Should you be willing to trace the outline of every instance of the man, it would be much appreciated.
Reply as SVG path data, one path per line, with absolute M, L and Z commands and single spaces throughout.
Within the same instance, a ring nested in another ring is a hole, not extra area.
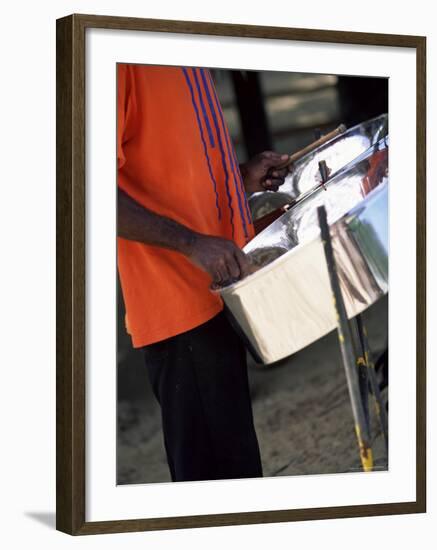
M 245 194 L 266 189 L 276 190 L 284 180 L 286 169 L 277 168 L 289 157 L 268 151 L 239 167 L 209 71 L 204 69 L 120 64 L 118 68 L 118 110 L 117 143 L 118 171 L 118 266 L 126 310 L 126 326 L 135 348 L 142 348 L 154 393 L 161 406 L 164 442 L 172 480 L 177 481 L 256 477 L 262 476 L 259 448 L 254 428 L 248 384 L 245 350 L 225 318 L 221 297 L 210 289 L 247 276 L 252 267 L 241 248 L 255 235 Z

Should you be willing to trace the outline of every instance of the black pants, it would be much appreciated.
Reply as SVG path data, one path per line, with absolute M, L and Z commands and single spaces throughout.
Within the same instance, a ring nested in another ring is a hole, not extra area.
M 164 441 L 172 481 L 183 481 L 261 477 L 262 469 L 257 438 L 254 427 L 248 381 L 245 349 L 222 311 L 211 320 L 196 328 L 160 342 L 143 347 L 145 361 L 154 393 L 161 407 Z

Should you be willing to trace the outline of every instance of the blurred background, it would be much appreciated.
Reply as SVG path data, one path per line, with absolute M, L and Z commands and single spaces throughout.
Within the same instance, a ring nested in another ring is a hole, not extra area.
M 282 153 L 291 153 L 314 141 L 316 132 L 326 133 L 342 123 L 349 127 L 388 111 L 388 80 L 383 78 L 358 77 L 294 73 L 215 70 L 213 73 L 219 95 L 240 161 L 244 161 L 263 150 L 272 149 Z
M 336 334 L 331 333 L 287 359 L 266 367 L 256 364 L 248 355 L 250 383 L 256 429 L 260 446 L 265 476 L 340 473 L 361 470 L 345 376 Z M 292 153 L 343 123 L 350 127 L 388 111 L 388 79 L 380 78 L 273 72 L 212 70 L 217 90 L 240 163 L 263 150 L 271 149 L 283 153 Z M 159 407 L 151 391 L 141 352 L 133 349 L 124 326 L 124 308 L 120 286 L 117 280 L 118 308 L 117 329 L 117 483 L 122 484 L 170 481 L 163 443 Z M 376 359 L 387 346 L 388 322 L 388 297 L 381 299 L 363 314 L 367 324 L 371 349 Z M 375 423 L 372 428 L 376 469 L 387 469 L 382 440 Z

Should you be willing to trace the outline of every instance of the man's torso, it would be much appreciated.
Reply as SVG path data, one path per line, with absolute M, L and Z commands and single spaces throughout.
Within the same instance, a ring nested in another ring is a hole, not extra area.
M 162 67 L 134 65 L 118 65 L 118 185 L 139 203 L 158 214 L 171 218 L 197 232 L 232 239 L 241 247 L 253 236 L 253 228 L 236 157 L 209 71 L 196 68 Z M 139 347 L 188 330 L 208 320 L 222 309 L 222 300 L 209 290 L 210 277 L 177 252 L 118 238 L 118 265 L 127 314 L 127 327 L 132 336 L 134 346 Z

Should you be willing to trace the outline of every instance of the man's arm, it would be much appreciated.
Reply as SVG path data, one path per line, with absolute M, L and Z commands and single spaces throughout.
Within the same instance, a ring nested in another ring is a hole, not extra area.
M 211 276 L 214 286 L 219 286 L 244 277 L 252 272 L 252 267 L 247 257 L 235 243 L 227 239 L 205 235 L 194 231 L 171 219 L 157 214 L 139 204 L 122 190 L 118 187 L 118 208 L 117 231 L 118 236 L 127 239 L 176 251 L 186 256 L 191 262 L 205 271 Z

